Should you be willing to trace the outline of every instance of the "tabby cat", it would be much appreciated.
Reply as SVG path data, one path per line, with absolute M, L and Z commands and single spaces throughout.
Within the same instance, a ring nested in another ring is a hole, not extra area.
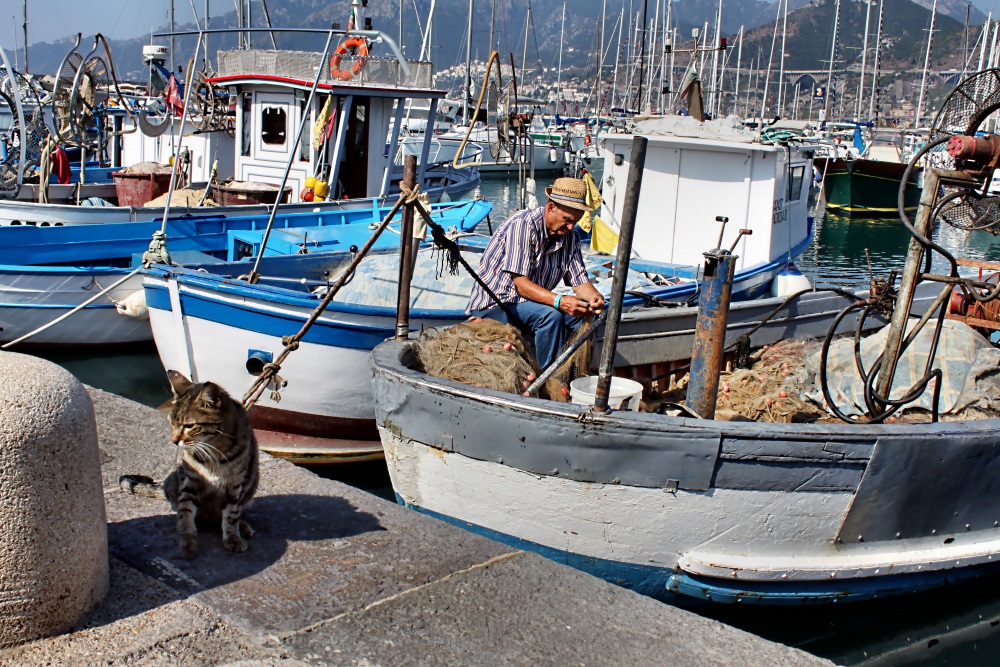
M 252 536 L 253 530 L 241 517 L 241 513 L 251 500 L 258 486 L 259 451 L 248 414 L 242 405 L 216 384 L 209 382 L 195 384 L 178 372 L 171 370 L 167 374 L 175 397 L 169 413 L 173 442 L 178 448 L 176 469 L 160 484 L 148 477 L 124 474 L 119 481 L 120 487 L 127 493 L 166 498 L 178 515 L 177 523 L 182 558 L 191 558 L 197 553 L 197 530 L 195 519 L 204 524 L 221 523 L 224 547 L 231 552 L 244 552 L 248 547 L 243 538 Z

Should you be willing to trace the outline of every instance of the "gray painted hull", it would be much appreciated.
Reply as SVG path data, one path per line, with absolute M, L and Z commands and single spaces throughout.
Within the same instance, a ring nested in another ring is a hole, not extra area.
M 402 503 L 480 532 L 529 548 L 658 598 L 677 593 L 726 602 L 809 603 L 862 599 L 925 589 L 986 572 L 1000 554 L 1000 420 L 867 426 L 840 424 L 781 424 L 726 422 L 626 412 L 597 415 L 582 407 L 478 389 L 412 371 L 409 343 L 386 342 L 372 352 L 376 416 L 396 494 Z

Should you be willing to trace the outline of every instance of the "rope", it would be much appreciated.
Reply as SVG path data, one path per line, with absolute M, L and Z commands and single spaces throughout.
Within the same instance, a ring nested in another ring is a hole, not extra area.
M 468 263 L 462 255 L 459 246 L 447 236 L 446 231 L 437 223 L 433 220 L 430 214 L 420 201 L 416 201 L 414 196 L 414 206 L 416 210 L 423 218 L 431 229 L 433 242 L 440 248 L 448 254 L 448 260 L 449 270 L 453 275 L 457 273 L 457 267 L 460 263 L 466 271 L 487 294 L 493 302 L 497 304 L 504 312 L 508 319 L 508 322 L 519 328 L 524 328 L 524 324 L 517 314 L 506 303 L 502 302 L 499 298 Z M 408 193 L 405 187 L 400 185 L 404 194 Z
M 290 353 L 299 348 L 299 343 L 340 290 L 352 277 L 360 262 L 371 249 L 381 234 L 395 215 L 403 205 L 415 202 L 419 187 L 415 186 L 412 190 L 404 188 L 395 204 L 378 226 L 365 244 L 358 252 L 297 333 L 292 336 L 282 338 L 284 349 L 274 361 L 265 365 L 260 375 L 243 397 L 242 402 L 246 410 L 256 404 L 267 385 L 272 384 L 271 398 L 276 401 L 280 400 L 279 389 L 288 383 L 277 375 L 281 365 Z
M 20 337 L 1 346 L 0 349 L 7 349 L 32 337 L 44 331 L 67 318 L 97 300 L 135 275 L 143 268 L 141 267 L 135 269 L 111 285 L 72 309 L 48 323 Z
M 39 168 L 39 182 L 38 203 L 48 203 L 48 184 L 51 173 L 51 151 L 57 148 L 58 144 L 49 133 L 44 146 L 43 144 Z

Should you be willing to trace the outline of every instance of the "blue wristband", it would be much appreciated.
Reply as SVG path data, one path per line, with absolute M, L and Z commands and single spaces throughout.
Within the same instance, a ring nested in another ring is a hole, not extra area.
M 555 297 L 554 301 L 553 306 L 556 310 L 559 310 L 560 305 L 562 296 L 561 294 L 557 294 Z

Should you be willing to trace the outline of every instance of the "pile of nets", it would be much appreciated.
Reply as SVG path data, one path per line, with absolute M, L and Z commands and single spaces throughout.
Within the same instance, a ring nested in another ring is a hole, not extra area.
M 737 369 L 721 373 L 717 406 L 718 418 L 732 418 L 738 416 L 755 421 L 776 422 L 812 422 L 824 417 L 826 413 L 802 398 L 802 382 L 806 360 L 821 344 L 817 341 L 804 341 L 788 340 L 764 347 L 750 357 L 755 361 L 750 369 Z
M 486 318 L 473 318 L 463 323 L 443 329 L 427 329 L 421 332 L 416 346 L 419 365 L 422 371 L 430 375 L 481 388 L 521 395 L 538 376 L 539 369 L 526 340 L 515 327 Z M 565 375 L 567 371 L 563 368 L 563 376 L 550 379 L 539 391 L 538 397 L 567 403 L 569 394 Z

